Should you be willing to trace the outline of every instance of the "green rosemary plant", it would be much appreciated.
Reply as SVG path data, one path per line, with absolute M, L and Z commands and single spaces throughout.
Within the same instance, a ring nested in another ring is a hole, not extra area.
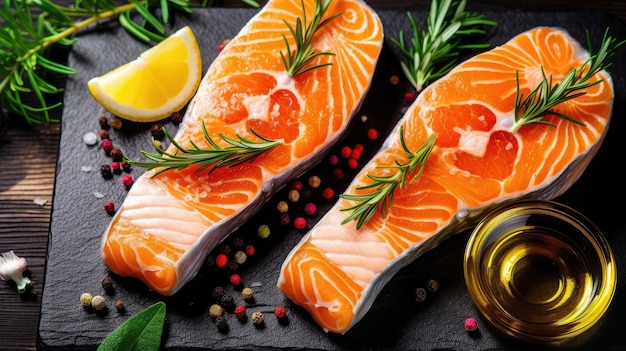
M 553 83 L 551 76 L 547 77 L 542 68 L 543 79 L 528 95 L 524 96 L 520 92 L 518 71 L 516 74 L 517 86 L 514 113 L 514 123 L 510 131 L 514 133 L 524 126 L 532 124 L 545 124 L 553 126 L 555 125 L 543 119 L 548 115 L 553 115 L 584 126 L 584 123 L 564 114 L 553 110 L 554 107 L 564 102 L 585 94 L 585 89 L 600 83 L 602 79 L 592 82 L 588 80 L 599 72 L 609 67 L 613 64 L 605 61 L 614 55 L 616 49 L 624 44 L 626 39 L 616 44 L 616 39 L 608 35 L 608 27 L 604 34 L 598 53 L 594 54 L 588 30 L 587 39 L 590 56 L 581 66 L 572 68 L 560 83 Z
M 440 0 L 432 0 L 427 21 L 427 31 L 420 30 L 418 25 L 409 11 L 408 16 L 413 29 L 413 37 L 409 43 L 405 43 L 404 33 L 400 30 L 398 39 L 390 39 L 401 51 L 404 56 L 401 66 L 406 77 L 419 93 L 425 86 L 449 72 L 456 65 L 460 50 L 472 49 L 476 50 L 488 48 L 489 44 L 462 44 L 462 37 L 485 34 L 484 26 L 494 26 L 498 24 L 494 21 L 488 20 L 481 15 L 465 12 L 466 1 Z
M 400 163 L 396 160 L 395 165 L 384 168 L 394 168 L 396 172 L 388 176 L 375 176 L 370 174 L 366 175 L 375 182 L 355 188 L 355 190 L 372 190 L 365 193 L 359 194 L 341 194 L 340 197 L 349 200 L 357 201 L 356 205 L 346 208 L 340 209 L 343 211 L 349 211 L 352 213 L 341 223 L 344 224 L 353 220 L 357 221 L 356 229 L 360 229 L 362 225 L 368 222 L 376 212 L 379 207 L 381 207 L 382 215 L 385 218 L 387 210 L 392 208 L 394 191 L 399 185 L 402 190 L 406 183 L 407 178 L 411 173 L 411 182 L 415 181 L 422 173 L 426 162 L 434 146 L 437 139 L 437 134 L 431 134 L 424 142 L 416 152 L 411 152 L 406 145 L 404 137 L 404 131 L 402 127 L 400 129 L 400 139 L 401 145 L 408 159 L 405 163 Z
M 5 0 L 0 7 L 0 62 L 0 115 L 0 131 L 6 128 L 6 114 L 11 113 L 24 117 L 29 124 L 52 123 L 59 123 L 50 112 L 61 106 L 61 102 L 51 102 L 63 89 L 51 83 L 50 75 L 64 76 L 74 74 L 75 70 L 62 63 L 53 61 L 50 54 L 50 48 L 54 45 L 70 46 L 77 40 L 74 34 L 96 23 L 106 21 L 117 20 L 121 26 L 138 39 L 146 42 L 163 40 L 165 33 L 164 24 L 168 23 L 172 10 L 190 14 L 193 6 L 210 5 L 207 1 L 199 5 L 189 0 L 130 0 L 122 4 L 113 0 L 76 0 L 73 6 L 60 6 L 49 0 Z M 241 0 L 247 4 L 257 7 L 260 5 L 254 0 Z

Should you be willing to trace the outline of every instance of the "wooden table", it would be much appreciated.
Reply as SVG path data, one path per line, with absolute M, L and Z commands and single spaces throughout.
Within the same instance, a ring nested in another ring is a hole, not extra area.
M 3 156 L 0 175 L 0 253 L 12 250 L 28 260 L 28 269 L 26 273 L 34 282 L 33 293 L 26 296 L 18 295 L 13 284 L 0 282 L 0 350 L 35 350 L 41 299 L 41 288 L 43 284 L 47 245 L 52 209 L 58 146 L 60 131 L 59 125 L 27 125 L 20 117 L 11 119 L 11 123 L 6 135 L 0 141 L 0 152 Z M 468 8 L 472 11 L 598 11 L 626 20 L 626 2 L 606 0 L 524 0 L 512 2 L 507 0 L 482 0 L 469 2 Z M 394 9 L 428 11 L 430 0 L 369 0 L 370 5 L 378 9 Z M 244 6 L 241 2 L 234 0 L 222 1 L 221 6 L 227 7 Z M 57 0 L 56 3 L 70 3 L 70 0 Z M 38 200 L 45 200 L 45 205 L 37 204 Z

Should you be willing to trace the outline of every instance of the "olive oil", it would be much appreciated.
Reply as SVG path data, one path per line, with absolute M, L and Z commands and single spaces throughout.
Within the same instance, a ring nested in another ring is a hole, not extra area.
M 474 302 L 485 318 L 506 334 L 532 342 L 553 342 L 562 341 L 582 333 L 594 324 L 606 310 L 614 293 L 616 282 L 615 262 L 607 242 L 596 227 L 580 214 L 559 204 L 550 202 L 523 202 L 515 206 L 507 206 L 490 214 L 476 227 L 466 250 L 465 273 L 468 290 Z

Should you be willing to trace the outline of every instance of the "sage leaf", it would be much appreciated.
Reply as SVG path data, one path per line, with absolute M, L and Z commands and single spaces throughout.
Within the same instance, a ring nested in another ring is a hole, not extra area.
M 164 302 L 158 302 L 143 310 L 127 320 L 110 333 L 99 346 L 97 351 L 158 351 L 160 347 L 163 328 L 166 312 L 166 307 Z

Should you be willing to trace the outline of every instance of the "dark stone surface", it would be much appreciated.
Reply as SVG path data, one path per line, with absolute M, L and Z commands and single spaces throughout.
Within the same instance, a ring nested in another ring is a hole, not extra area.
M 126 192 L 118 176 L 105 181 L 99 173 L 100 166 L 111 161 L 97 146 L 89 147 L 82 143 L 82 134 L 99 131 L 98 117 L 110 115 L 91 98 L 86 87 L 87 81 L 133 59 L 147 48 L 115 26 L 109 28 L 100 27 L 80 36 L 70 55 L 69 64 L 79 72 L 67 82 L 62 129 L 38 341 L 41 350 L 95 350 L 105 336 L 129 317 L 160 299 L 168 304 L 163 346 L 164 350 L 245 349 L 448 349 L 471 350 L 498 349 L 542 349 L 537 346 L 518 343 L 499 334 L 480 318 L 468 295 L 463 279 L 462 256 L 468 232 L 453 236 L 400 271 L 382 291 L 364 319 L 345 335 L 328 334 L 322 331 L 305 312 L 286 299 L 275 285 L 279 269 L 286 255 L 303 234 L 279 223 L 275 208 L 276 202 L 286 198 L 286 189 L 280 192 L 267 203 L 266 208 L 233 234 L 257 246 L 257 253 L 238 269 L 245 283 L 255 288 L 255 303 L 248 306 L 248 315 L 257 310 L 265 314 L 265 328 L 255 328 L 250 321 L 241 322 L 231 314 L 226 315 L 230 329 L 227 333 L 220 333 L 208 314 L 213 286 L 225 281 L 226 271 L 207 267 L 177 295 L 167 298 L 152 293 L 135 281 L 111 275 L 99 257 L 101 236 L 110 220 L 101 205 L 109 200 L 121 205 Z M 626 196 L 621 173 L 617 171 L 624 147 L 621 137 L 626 131 L 624 52 L 622 48 L 611 67 L 617 95 L 610 130 L 603 146 L 579 181 L 558 200 L 575 208 L 592 219 L 608 238 L 617 259 L 619 279 L 616 296 L 605 316 L 591 332 L 566 346 L 584 349 L 626 349 L 621 327 L 626 310 L 623 273 L 626 269 L 626 246 L 622 199 Z M 368 159 L 406 107 L 403 95 L 408 88 L 403 78 L 399 86 L 391 87 L 387 80 L 392 73 L 401 76 L 397 51 L 389 39 L 396 38 L 399 30 L 411 31 L 406 14 L 402 12 L 380 11 L 386 34 L 385 46 L 372 88 L 349 132 L 333 152 L 344 145 L 365 144 L 364 160 Z M 493 45 L 502 44 L 516 34 L 539 25 L 563 27 L 585 44 L 585 29 L 590 28 L 594 44 L 598 45 L 606 26 L 616 38 L 626 39 L 626 28 L 622 22 L 599 14 L 541 13 L 486 13 L 487 17 L 498 21 L 499 25 L 486 39 Z M 256 11 L 247 9 L 198 9 L 189 17 L 178 16 L 169 28 L 170 33 L 186 24 L 191 26 L 201 46 L 205 70 L 217 54 L 216 48 L 224 39 L 233 37 Z M 149 125 L 134 125 L 127 123 L 121 131 L 111 131 L 111 140 L 132 158 L 138 158 L 140 149 L 149 149 Z M 81 292 L 105 295 L 108 301 L 107 313 L 95 313 L 84 309 L 78 302 Z M 419 305 L 415 302 L 411 293 L 432 277 L 440 282 L 439 291 Z M 321 189 L 313 189 L 312 197 L 319 205 L 318 215 L 309 218 L 310 227 L 331 204 L 321 200 Z M 301 177 L 305 184 L 309 174 L 317 174 L 325 181 L 331 179 L 329 166 L 323 163 Z M 279 323 L 272 313 L 275 305 L 286 305 L 289 314 L 287 323 Z M 462 323 L 468 316 L 479 320 L 479 334 L 467 334 Z M 261 242 L 256 235 L 256 226 L 266 222 L 273 229 L 270 238 Z M 100 281 L 107 276 L 113 277 L 115 293 L 106 296 Z M 346 179 L 330 184 L 339 193 L 355 171 L 344 166 Z M 376 142 L 367 141 L 366 130 L 376 126 L 381 136 Z M 244 303 L 239 292 L 224 284 L 226 292 L 233 295 L 237 303 Z M 119 314 L 113 306 L 115 300 L 125 301 L 126 314 Z M 425 21 L 425 13 L 415 13 L 419 22 Z M 135 178 L 142 174 L 142 169 L 131 169 Z M 82 166 L 92 166 L 92 172 L 81 171 Z M 175 128 L 170 122 L 165 125 L 172 133 Z M 367 122 L 362 121 L 360 115 L 368 115 Z M 94 192 L 103 193 L 103 198 L 95 197 Z

